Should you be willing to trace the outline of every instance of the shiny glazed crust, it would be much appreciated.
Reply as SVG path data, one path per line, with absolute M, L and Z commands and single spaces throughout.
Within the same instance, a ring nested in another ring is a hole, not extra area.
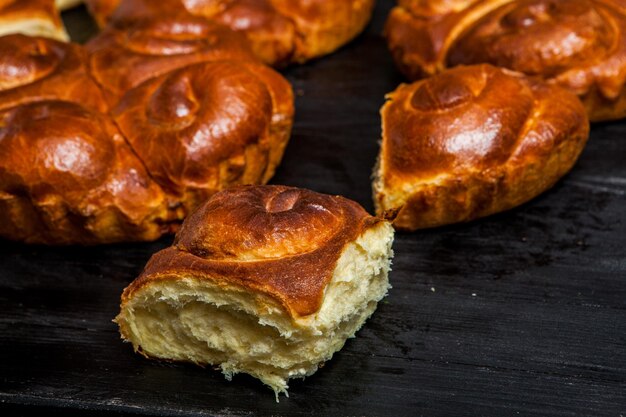
M 283 65 L 293 62 L 301 62 L 330 53 L 351 40 L 362 31 L 371 17 L 375 0 L 315 0 L 311 1 L 293 0 L 205 0 L 198 1 L 182 0 L 126 0 L 122 3 L 118 0 L 88 0 L 87 4 L 100 25 L 104 26 L 109 22 L 122 26 L 137 19 L 171 16 L 183 16 L 189 14 L 211 20 L 225 25 L 236 31 L 242 32 L 249 40 L 255 54 L 265 62 L 272 65 Z
M 571 169 L 585 145 L 589 131 L 588 119 L 581 103 L 575 96 L 564 89 L 505 70 L 484 64 L 475 66 L 461 66 L 409 85 L 402 85 L 390 95 L 382 109 L 383 139 L 373 187 L 377 213 L 393 220 L 396 228 L 412 230 L 471 220 L 512 208 L 529 200 L 546 190 Z
M 133 46 L 151 44 L 151 53 L 134 56 L 118 44 L 106 44 L 107 54 L 133 61 L 132 71 L 116 76 L 101 67 L 94 70 L 97 60 L 79 45 L 20 35 L 0 37 L 0 118 L 0 146 L 0 215 L 4 220 L 0 226 L 0 237 L 32 243 L 61 244 L 93 244 L 126 241 L 154 240 L 163 234 L 175 231 L 185 215 L 203 199 L 230 185 L 268 182 L 280 160 L 289 137 L 293 116 L 293 99 L 290 84 L 276 72 L 252 60 L 243 52 L 242 61 L 235 65 L 237 42 L 242 41 L 240 51 L 248 51 L 242 40 L 220 42 L 226 61 L 220 59 L 219 49 L 197 53 L 193 47 L 186 58 L 186 47 L 195 43 L 186 38 L 164 41 L 166 52 L 177 51 L 170 55 L 159 55 L 159 42 L 144 34 Z M 114 88 L 119 79 L 130 79 L 126 94 Z M 96 80 L 114 81 L 111 88 L 103 88 Z
M 66 32 L 56 7 L 54 0 L 0 0 L 0 36 L 17 33 L 33 36 L 43 36 L 63 41 L 69 40 L 69 36 Z
M 214 195 L 186 219 L 172 246 L 154 255 L 140 276 L 125 289 L 122 298 L 122 309 L 142 287 L 164 280 L 175 280 L 185 277 L 216 282 L 221 286 L 237 287 L 246 292 L 262 294 L 278 302 L 293 319 L 315 313 L 320 307 L 325 290 L 344 246 L 383 220 L 369 215 L 360 205 L 343 197 L 325 195 L 302 189 L 282 186 L 244 186 L 231 188 Z
M 282 77 L 259 64 L 218 62 L 189 66 L 149 80 L 128 92 L 112 111 L 114 119 L 155 180 L 171 195 L 182 202 L 187 212 L 217 191 L 236 184 L 251 184 L 268 181 L 280 161 L 290 131 L 273 131 L 272 118 L 276 110 L 271 91 L 276 95 L 289 90 L 289 85 Z M 257 72 L 268 70 L 269 78 L 258 77 Z M 287 101 L 280 104 L 290 103 L 290 96 Z
M 616 119 L 626 117 L 626 0 L 489 0 L 485 1 L 467 0 L 450 0 L 442 2 L 435 0 L 404 0 L 390 13 L 385 31 L 389 46 L 400 69 L 412 80 L 443 71 L 447 67 L 463 64 L 488 63 L 543 78 L 549 82 L 564 87 L 580 96 L 592 121 Z
M 129 90 L 147 80 L 186 66 L 201 62 L 256 60 L 244 37 L 224 26 L 191 16 L 156 19 L 140 19 L 122 28 L 113 26 L 106 28 L 86 45 L 91 73 L 98 83 L 105 91 L 109 102 L 116 103 Z M 132 68 L 132 71 L 122 71 L 121 68 Z

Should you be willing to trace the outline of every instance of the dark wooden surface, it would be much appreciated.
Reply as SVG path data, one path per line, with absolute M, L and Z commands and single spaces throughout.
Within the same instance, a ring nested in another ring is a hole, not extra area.
M 397 234 L 390 295 L 362 330 L 314 376 L 291 384 L 290 397 L 276 403 L 272 392 L 248 376 L 237 376 L 229 383 L 218 372 L 187 365 L 153 363 L 133 354 L 130 346 L 121 342 L 112 319 L 117 314 L 120 291 L 138 274 L 152 253 L 170 244 L 170 237 L 155 243 L 88 248 L 45 248 L 0 242 L 0 415 L 35 413 L 50 415 L 120 415 L 126 413 L 149 415 L 351 415 L 438 416 L 489 415 L 626 416 L 626 122 L 594 125 L 589 144 L 575 169 L 552 190 L 516 210 L 469 224 L 410 234 Z M 379 33 L 391 2 L 381 1 L 367 33 L 335 55 L 285 71 L 298 93 L 296 126 L 285 159 L 273 182 L 304 187 L 354 198 L 371 210 L 370 173 L 376 157 L 380 129 L 378 111 L 384 96 L 402 80 L 394 68 Z M 82 10 L 66 15 L 75 39 L 85 40 L 93 29 Z

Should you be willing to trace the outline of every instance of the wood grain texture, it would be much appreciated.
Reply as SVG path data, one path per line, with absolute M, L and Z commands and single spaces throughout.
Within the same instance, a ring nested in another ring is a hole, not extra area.
M 277 404 L 271 392 L 249 376 L 237 376 L 229 383 L 218 372 L 186 365 L 154 363 L 133 354 L 130 346 L 121 342 L 112 318 L 117 314 L 121 290 L 137 276 L 152 253 L 169 245 L 171 238 L 150 244 L 108 246 L 96 248 L 49 248 L 0 243 L 0 416 L 33 412 L 49 415 L 76 416 L 142 415 L 175 416 L 210 415 L 237 416 L 283 415 L 508 416 L 626 416 L 626 139 L 626 121 L 594 125 L 589 143 L 575 169 L 551 191 L 515 210 L 468 224 L 396 236 L 391 293 L 356 337 L 314 376 L 291 384 L 290 397 Z M 372 212 L 370 178 L 380 135 L 379 109 L 385 95 L 401 82 L 379 33 L 392 1 L 379 1 L 374 22 L 365 34 L 333 56 L 285 71 L 298 93 L 294 135 L 273 183 L 302 186 L 355 199 Z M 68 24 L 71 28 L 85 16 L 76 11 Z

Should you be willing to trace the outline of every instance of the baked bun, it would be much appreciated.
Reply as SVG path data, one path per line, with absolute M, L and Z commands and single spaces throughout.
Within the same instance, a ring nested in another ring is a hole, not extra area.
M 21 35 L 0 36 L 0 118 L 0 219 L 0 237 L 31 243 L 64 244 L 90 244 L 152 240 L 176 230 L 185 215 L 207 196 L 232 185 L 267 182 L 273 174 L 288 140 L 293 119 L 293 99 L 290 84 L 275 71 L 255 61 L 221 61 L 187 65 L 195 60 L 178 54 L 162 57 L 145 55 L 142 61 L 131 56 L 134 67 L 117 68 L 121 75 L 103 65 L 98 68 L 112 80 L 129 79 L 128 91 L 123 95 L 112 87 L 104 91 L 94 80 L 87 53 L 80 45 Z M 105 100 L 105 91 L 115 99 Z M 203 52 L 200 57 L 211 56 Z
M 404 0 L 391 13 L 385 30 L 390 48 L 401 70 L 412 80 L 439 72 L 448 67 L 464 64 L 489 63 L 538 77 L 566 88 L 581 97 L 592 121 L 616 119 L 626 117 L 626 0 L 491 0 L 481 1 L 463 0 L 442 2 L 435 0 Z
M 364 323 L 387 292 L 393 230 L 387 222 L 369 215 L 356 203 L 341 197 L 325 195 L 306 190 L 281 186 L 235 187 L 216 194 L 186 219 L 172 246 L 154 255 L 140 276 L 123 291 L 120 313 L 116 319 L 123 338 L 133 344 L 135 350 L 147 357 L 219 366 L 228 379 L 238 372 L 247 373 L 261 380 L 277 393 L 286 392 L 288 380 L 313 374 L 324 361 L 329 360 Z
M 168 17 L 156 19 L 139 19 L 124 28 L 112 26 L 107 28 L 86 45 L 92 74 L 105 91 L 110 102 L 117 102 L 125 92 L 149 79 L 195 63 L 230 60 L 236 61 L 256 59 L 244 37 L 224 26 L 193 16 L 186 15 L 179 17 Z
M 281 105 L 292 111 L 290 94 L 279 95 L 290 90 L 290 86 L 281 76 L 261 64 L 240 62 L 220 62 L 193 65 L 150 79 L 127 93 L 112 112 L 115 121 L 154 179 L 189 210 L 217 191 L 233 185 L 268 182 L 280 160 L 289 137 L 292 113 L 279 115 Z M 281 126 L 273 120 L 274 115 L 290 123 Z M 281 103 L 275 103 L 273 97 L 282 99 Z
M 545 191 L 572 168 L 588 139 L 589 125 L 585 110 L 579 99 L 565 89 L 506 70 L 485 64 L 473 66 L 459 66 L 427 79 L 400 87 L 388 96 L 388 100 L 381 110 L 383 129 L 382 145 L 373 185 L 376 213 L 392 220 L 397 228 L 411 230 L 467 221 L 516 207 Z
M 124 240 L 154 240 L 166 232 L 174 214 L 169 212 L 163 192 L 152 180 L 110 120 L 105 116 L 77 104 L 65 101 L 38 101 L 0 111 L 0 141 L 2 148 L 0 155 L 0 212 L 3 220 L 0 224 L 0 236 L 31 243 L 63 244 L 76 243 L 85 244 L 106 243 Z
M 88 6 L 99 24 L 103 25 L 110 22 L 118 26 L 123 26 L 137 19 L 151 19 L 166 16 L 180 16 L 187 14 L 198 16 L 223 24 L 246 35 L 256 55 L 268 64 L 282 65 L 294 62 L 304 62 L 310 59 L 330 53 L 351 40 L 363 30 L 371 16 L 375 0 L 227 0 L 223 1 L 205 0 L 194 1 L 184 0 L 124 0 L 88 0 Z
M 66 41 L 69 37 L 65 29 L 55 5 L 54 0 L 0 0 L 0 36 L 19 33 L 32 36 L 42 36 L 54 39 Z

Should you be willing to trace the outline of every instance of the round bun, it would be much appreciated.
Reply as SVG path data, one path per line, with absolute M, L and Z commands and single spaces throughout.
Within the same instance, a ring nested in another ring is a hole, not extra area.
M 411 230 L 467 221 L 512 208 L 531 199 L 547 189 L 572 168 L 588 138 L 589 126 L 584 107 L 576 96 L 561 88 L 505 70 L 485 64 L 474 66 L 460 66 L 411 85 L 402 85 L 388 96 L 388 102 L 382 107 L 383 139 L 373 187 L 377 213 L 393 220 L 396 227 Z
M 387 293 L 393 229 L 387 221 L 369 215 L 357 203 L 338 196 L 325 195 L 302 189 L 280 186 L 249 186 L 232 188 L 215 194 L 186 219 L 172 246 L 154 255 L 140 276 L 124 290 L 118 322 L 122 336 L 147 357 L 219 366 L 228 378 L 239 372 L 246 372 L 260 379 L 277 393 L 286 392 L 288 379 L 305 377 L 317 371 L 319 364 L 331 358 L 375 310 L 377 303 Z
M 91 58 L 82 46 L 42 38 L 12 35 L 0 37 L 0 112 L 2 119 L 0 128 L 0 217 L 6 220 L 0 228 L 0 237 L 32 243 L 63 244 L 90 244 L 150 240 L 175 230 L 187 213 L 208 196 L 231 185 L 264 183 L 269 180 L 281 158 L 288 140 L 293 119 L 293 99 L 290 85 L 281 75 L 254 60 L 236 35 L 223 28 L 232 39 L 210 41 L 213 34 L 221 35 L 222 30 L 205 21 L 193 27 L 211 34 L 206 40 L 191 39 L 182 24 L 177 38 L 171 41 L 170 23 L 152 21 L 149 27 L 162 30 L 156 40 L 137 26 L 135 32 L 125 32 L 135 41 L 134 48 L 150 49 L 151 54 L 129 51 L 126 44 L 103 40 L 93 47 Z M 120 66 L 113 68 L 101 64 L 104 55 Z
M 520 1 L 492 0 L 486 1 L 464 0 L 445 2 L 421 1 L 403 1 L 390 15 L 385 29 L 389 45 L 400 68 L 409 78 L 415 79 L 442 71 L 446 68 L 464 64 L 488 63 L 538 77 L 563 87 L 580 96 L 592 121 L 626 118 L 626 2 L 619 0 L 530 0 Z
M 374 7 L 374 0 L 233 0 L 218 2 L 207 0 L 194 1 L 184 0 L 124 0 L 86 0 L 92 13 L 101 26 L 111 23 L 118 26 L 123 26 L 138 19 L 150 19 L 168 16 L 182 17 L 192 15 L 220 23 L 244 34 L 248 39 L 256 55 L 264 62 L 273 65 L 283 65 L 294 62 L 300 63 L 332 52 L 352 39 L 362 31 L 370 18 Z
M 217 191 L 235 184 L 252 184 L 269 180 L 279 162 L 289 136 L 289 129 L 282 132 L 273 129 L 273 116 L 276 109 L 272 97 L 280 91 L 289 91 L 289 84 L 273 70 L 268 77 L 257 76 L 257 70 L 261 65 L 226 61 L 193 65 L 150 79 L 124 95 L 112 112 L 113 118 L 154 179 L 189 210 Z M 269 89 L 278 91 L 274 95 Z
M 107 117 L 75 103 L 64 101 L 37 101 L 0 111 L 0 118 L 3 128 L 0 128 L 0 214 L 3 220 L 0 224 L 0 236 L 29 243 L 66 244 L 74 243 L 89 244 L 113 242 L 123 240 L 153 240 L 167 232 L 174 213 L 169 213 L 163 192 L 152 180 L 112 123 Z

